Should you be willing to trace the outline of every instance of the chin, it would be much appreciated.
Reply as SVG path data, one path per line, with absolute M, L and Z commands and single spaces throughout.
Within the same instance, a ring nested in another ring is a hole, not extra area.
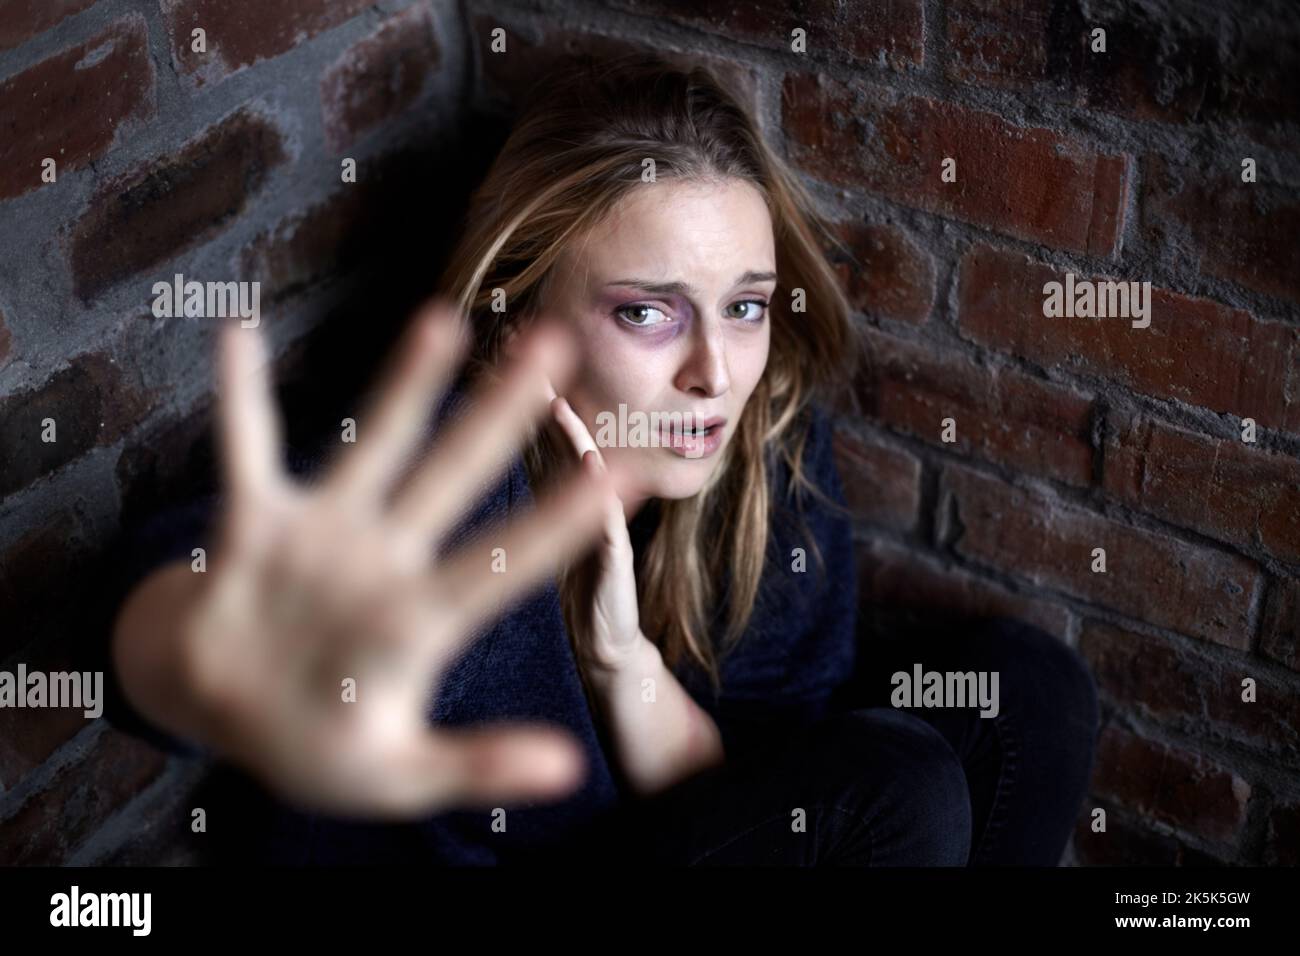
M 692 459 L 679 457 L 663 449 L 653 449 L 653 456 L 643 467 L 637 462 L 637 470 L 645 479 L 647 496 L 667 500 L 678 500 L 692 497 L 704 490 L 718 463 L 716 455 L 706 459 Z

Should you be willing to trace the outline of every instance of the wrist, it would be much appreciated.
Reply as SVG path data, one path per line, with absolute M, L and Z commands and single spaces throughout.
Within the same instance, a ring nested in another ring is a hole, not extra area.
M 592 683 L 602 690 L 630 685 L 639 685 L 644 678 L 657 678 L 663 666 L 661 652 L 639 629 L 632 642 L 615 653 L 604 653 L 595 655 L 587 671 Z

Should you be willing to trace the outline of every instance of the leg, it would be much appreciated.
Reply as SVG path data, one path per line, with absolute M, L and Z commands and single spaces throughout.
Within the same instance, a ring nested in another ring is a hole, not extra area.
M 916 708 L 907 710 L 942 733 L 959 756 L 969 785 L 973 820 L 972 865 L 1057 865 L 1085 797 L 1092 767 L 1098 722 L 1097 692 L 1089 670 L 1078 653 L 1039 628 L 1008 618 L 995 618 L 973 629 L 915 643 L 885 642 L 867 649 L 866 678 L 854 703 L 887 703 L 891 692 L 890 674 L 921 664 L 925 670 L 999 672 L 999 711 L 996 717 L 980 718 L 978 708 Z
M 966 784 L 959 761 L 942 735 L 914 716 L 879 707 L 840 714 L 809 730 L 781 735 L 765 753 L 733 761 L 699 775 L 650 800 L 622 809 L 594 830 L 583 851 L 617 865 L 639 860 L 674 865 L 790 865 L 919 866 L 964 865 L 969 854 L 971 816 Z M 795 826 L 801 809 L 805 825 Z

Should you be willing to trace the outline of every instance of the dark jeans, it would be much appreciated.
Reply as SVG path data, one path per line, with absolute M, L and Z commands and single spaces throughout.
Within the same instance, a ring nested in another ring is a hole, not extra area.
M 854 698 L 835 715 L 810 729 L 778 738 L 761 752 L 731 760 L 601 823 L 580 850 L 606 861 L 701 865 L 755 864 L 884 866 L 1057 865 L 1085 798 L 1092 766 L 1098 718 L 1095 684 L 1081 657 L 1059 640 L 1034 627 L 1009 619 L 995 619 L 918 647 L 885 642 L 863 650 L 867 658 Z M 979 707 L 906 709 L 890 706 L 891 675 L 920 663 L 925 671 L 998 671 L 1000 707 L 996 716 L 979 717 Z

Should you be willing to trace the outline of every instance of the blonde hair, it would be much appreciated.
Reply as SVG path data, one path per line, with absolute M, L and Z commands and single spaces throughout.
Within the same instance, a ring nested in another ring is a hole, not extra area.
M 761 192 L 773 221 L 778 286 L 770 304 L 771 342 L 768 364 L 708 485 L 692 498 L 662 502 L 659 522 L 643 554 L 637 576 L 642 629 L 672 668 L 686 657 L 701 665 L 717 689 L 721 659 L 744 633 L 755 604 L 764 567 L 772 509 L 769 473 L 780 456 L 790 469 L 790 494 L 803 487 L 825 500 L 800 467 L 808 434 L 808 406 L 849 381 L 858 352 L 848 301 L 819 244 L 819 234 L 843 248 L 817 216 L 810 198 L 787 167 L 763 140 L 754 121 L 712 74 L 700 67 L 682 70 L 653 55 L 632 54 L 601 61 L 571 58 L 537 87 L 469 205 L 462 233 L 439 286 L 472 319 L 474 368 L 487 369 L 496 363 L 506 335 L 519 322 L 540 313 L 549 280 L 564 250 L 609 215 L 620 199 L 642 183 L 643 159 L 653 157 L 657 180 L 746 180 Z M 591 558 L 563 570 L 558 581 L 566 622 L 579 655 L 588 623 L 595 569 Z M 547 484 L 575 455 L 542 430 L 524 456 L 534 488 Z M 725 586 L 726 630 L 719 642 L 709 635 L 723 596 L 719 582 Z M 491 311 L 495 290 L 503 290 L 510 314 Z M 804 311 L 790 308 L 800 289 Z

